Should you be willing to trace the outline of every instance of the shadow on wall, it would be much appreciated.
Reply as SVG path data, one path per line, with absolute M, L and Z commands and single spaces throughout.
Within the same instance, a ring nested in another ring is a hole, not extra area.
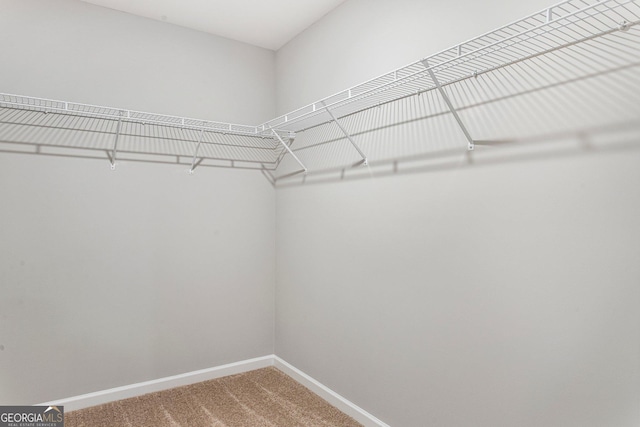
M 454 149 L 390 160 L 369 162 L 369 166 L 363 166 L 361 161 L 349 166 L 332 168 L 303 175 L 297 172 L 279 177 L 276 183 L 277 188 L 282 188 L 318 184 L 335 183 L 344 181 L 374 179 L 399 175 L 433 172 L 515 162 L 549 160 L 562 157 L 586 155 L 594 155 L 599 153 L 640 149 L 640 122 L 627 122 L 605 127 L 579 130 L 555 134 L 541 135 L 530 138 L 476 141 L 474 150 Z
M 198 167 L 215 167 L 258 170 L 276 187 L 282 187 L 439 170 L 508 161 L 547 158 L 560 155 L 594 153 L 605 150 L 635 149 L 640 142 L 640 38 L 640 26 L 634 26 L 627 31 L 614 33 L 487 70 L 473 73 L 444 86 L 442 94 L 432 86 L 389 102 L 336 118 L 327 111 L 321 124 L 298 130 L 290 146 L 295 158 L 276 139 L 262 136 L 239 136 L 147 124 L 122 122 L 121 129 L 117 120 L 55 113 L 41 109 L 15 109 L 0 105 L 0 152 L 97 159 L 113 165 L 121 161 L 175 164 L 191 171 Z M 475 142 L 475 151 L 469 152 L 463 127 Z M 296 157 L 309 172 L 304 174 Z M 451 109 L 459 115 L 460 124 Z
M 475 151 L 467 151 L 468 141 L 441 94 L 435 90 L 419 93 L 338 119 L 339 127 L 327 114 L 326 123 L 298 132 L 292 149 L 309 170 L 308 174 L 302 174 L 297 163 L 281 151 L 282 161 L 277 171 L 276 186 L 282 187 L 370 178 L 464 167 L 508 161 L 541 160 L 557 156 L 578 155 L 609 150 L 640 148 L 640 59 L 640 29 L 635 28 L 622 35 L 618 34 L 558 50 L 462 79 L 444 87 L 444 92 L 475 143 Z M 363 165 L 363 158 L 348 140 L 340 127 L 347 132 L 368 160 L 368 166 Z
M 29 154 L 103 160 L 107 165 L 119 162 L 142 162 L 181 165 L 188 171 L 200 167 L 213 167 L 258 170 L 272 170 L 275 166 L 275 141 L 268 138 L 226 134 L 214 132 L 203 132 L 193 129 L 123 121 L 119 127 L 118 120 L 53 112 L 41 107 L 26 109 L 11 108 L 0 101 L 0 153 Z

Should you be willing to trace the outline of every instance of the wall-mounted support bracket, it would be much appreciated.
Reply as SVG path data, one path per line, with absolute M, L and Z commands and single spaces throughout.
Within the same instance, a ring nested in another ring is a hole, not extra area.
M 111 170 L 115 170 L 116 168 L 116 159 L 118 142 L 121 130 L 122 120 L 121 116 L 118 120 L 115 137 L 114 144 L 114 148 L 113 148 L 110 160 L 111 166 Z
M 271 130 L 273 134 L 277 139 L 280 143 L 289 153 L 303 169 L 305 175 L 308 171 L 306 167 L 295 154 L 276 131 L 275 129 L 271 129 Z
M 204 129 L 200 129 L 197 145 L 193 156 L 191 166 L 189 172 L 189 174 L 193 174 L 196 166 L 196 159 L 202 142 Z
M 341 124 L 330 109 L 325 105 L 324 101 L 321 101 L 325 109 L 330 116 L 333 121 L 339 128 L 353 146 L 356 149 L 363 160 L 363 165 L 366 166 L 368 165 L 368 160 L 366 156 L 356 143 L 354 141 L 351 136 Z
M 438 80 L 433 71 L 429 66 L 428 62 L 426 59 L 421 62 L 427 70 L 433 82 L 436 86 L 441 96 L 444 100 L 448 108 L 452 114 L 465 136 L 468 142 L 468 150 L 474 150 L 474 141 L 456 110 L 453 106 L 448 96 L 442 87 Z

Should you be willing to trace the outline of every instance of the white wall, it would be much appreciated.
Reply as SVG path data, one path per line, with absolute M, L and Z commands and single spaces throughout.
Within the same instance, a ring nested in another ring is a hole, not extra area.
M 106 161 L 0 154 L 0 404 L 33 404 L 224 364 L 273 353 L 274 295 L 275 198 L 272 186 L 257 172 L 201 168 L 191 177 L 184 167 L 121 162 L 114 173 Z M 257 123 L 274 115 L 274 52 L 75 1 L 0 0 L 0 13 L 1 91 L 210 119 Z
M 274 351 L 274 297 L 277 354 L 392 425 L 575 426 L 636 425 L 639 417 L 640 375 L 638 368 L 639 242 L 638 151 L 626 149 L 521 161 L 491 161 L 478 149 L 471 165 L 463 152 L 445 167 L 426 173 L 278 189 L 277 196 L 259 173 L 202 168 L 192 177 L 181 168 L 124 162 L 115 173 L 102 161 L 1 154 L 0 162 L 0 404 L 36 403 L 259 356 Z M 252 124 L 274 117 L 276 102 L 280 114 L 546 6 L 546 2 L 473 2 L 452 6 L 449 2 L 349 0 L 275 54 L 268 51 L 73 1 L 0 0 L 0 50 L 7 57 L 0 68 L 0 91 Z M 277 235 L 277 274 L 272 253 Z
M 637 133 L 599 151 L 585 148 L 600 137 L 585 130 L 601 120 L 584 120 L 627 108 L 626 117 L 640 117 L 634 104 L 612 102 L 590 111 L 589 101 L 615 99 L 640 86 L 625 84 L 614 94 L 604 92 L 591 99 L 586 81 L 557 92 L 540 91 L 466 113 L 474 131 L 482 130 L 482 138 L 521 136 L 519 130 L 534 128 L 545 150 L 478 147 L 470 157 L 462 150 L 414 173 L 389 176 L 373 169 L 358 180 L 336 178 L 328 183 L 311 175 L 284 183 L 277 191 L 276 354 L 393 426 L 457 425 L 492 426 L 636 426 L 640 421 L 639 312 L 640 194 L 635 186 L 640 177 Z M 547 6 L 546 2 L 449 2 L 350 0 L 277 52 L 279 114 L 337 91 Z M 440 139 L 464 140 L 455 124 L 434 118 L 435 128 L 410 137 L 426 145 L 465 146 Z M 558 143 L 539 136 L 562 128 L 536 128 L 535 114 L 579 124 L 581 116 L 585 132 L 559 134 Z M 365 149 L 402 150 L 405 134 L 391 127 L 379 140 L 358 136 Z M 386 111 L 344 121 L 350 129 L 381 115 Z M 320 155 L 300 150 L 302 160 L 320 164 Z M 637 76 L 637 67 L 613 80 L 615 84 Z M 306 145 L 308 131 L 297 137 L 295 148 Z M 443 106 L 435 94 L 420 102 Z M 316 149 L 331 157 L 338 149 L 334 146 Z M 489 76 L 473 84 L 482 85 L 496 76 Z M 336 135 L 336 129 L 317 132 Z M 523 120 L 520 129 L 511 119 Z
M 380 0 L 348 0 L 287 44 L 277 52 L 277 114 L 282 114 L 415 61 L 491 30 L 549 6 L 549 1 L 541 0 L 525 2 L 494 0 L 470 1 L 453 3 L 440 0 L 402 0 L 398 1 Z
M 3 29 L 0 47 L 5 57 L 0 72 L 3 92 L 70 101 L 243 124 L 257 124 L 273 117 L 275 91 L 274 52 L 238 42 L 77 1 L 65 0 L 2 0 L 0 19 Z

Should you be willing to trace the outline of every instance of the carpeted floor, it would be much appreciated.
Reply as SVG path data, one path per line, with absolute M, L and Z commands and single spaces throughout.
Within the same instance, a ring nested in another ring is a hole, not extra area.
M 253 371 L 119 401 L 71 412 L 65 414 L 65 427 L 178 427 L 286 427 L 290 426 L 319 427 L 353 427 L 361 425 L 277 369 L 271 367 Z

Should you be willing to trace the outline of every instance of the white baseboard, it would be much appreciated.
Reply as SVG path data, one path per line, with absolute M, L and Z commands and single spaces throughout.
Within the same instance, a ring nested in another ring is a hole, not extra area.
M 293 366 L 277 356 L 274 356 L 274 366 L 291 377 L 298 382 L 306 387 L 343 412 L 362 424 L 366 427 L 391 427 L 366 411 L 340 395 L 313 378 Z
M 101 391 L 53 401 L 39 404 L 39 406 L 64 406 L 65 411 L 72 411 L 124 399 L 186 385 L 246 372 L 266 367 L 273 366 L 280 370 L 324 399 L 328 402 L 367 427 L 389 427 L 388 425 L 316 380 L 275 355 L 270 355 L 261 357 L 201 370 Z
M 212 368 L 200 370 L 163 378 L 86 394 L 39 404 L 41 406 L 64 406 L 65 411 L 72 411 L 141 395 L 218 378 L 259 369 L 273 365 L 273 355 L 266 356 L 233 363 Z

